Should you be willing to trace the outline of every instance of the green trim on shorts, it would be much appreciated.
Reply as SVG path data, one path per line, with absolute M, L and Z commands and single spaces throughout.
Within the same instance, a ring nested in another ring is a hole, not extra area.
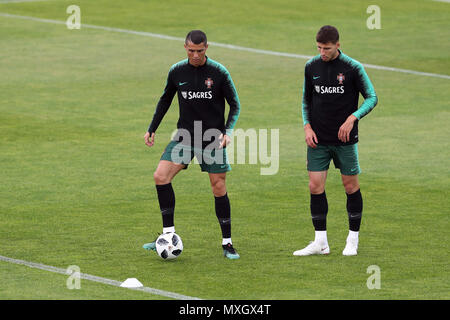
M 201 167 L 201 171 L 211 173 L 222 173 L 231 171 L 231 167 L 228 162 L 226 148 L 220 149 L 194 148 L 189 145 L 185 145 L 177 141 L 170 141 L 159 160 L 164 160 L 179 164 L 184 164 L 186 170 L 194 157 L 195 156 Z
M 336 169 L 340 169 L 341 175 L 356 175 L 361 173 L 361 169 L 359 165 L 358 150 L 357 143 L 350 145 L 339 146 L 327 145 L 319 145 L 315 148 L 307 147 L 307 171 L 327 171 L 332 159 Z

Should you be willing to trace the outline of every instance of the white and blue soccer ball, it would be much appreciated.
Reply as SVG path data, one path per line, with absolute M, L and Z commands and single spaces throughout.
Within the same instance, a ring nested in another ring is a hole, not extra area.
M 159 256 L 165 260 L 169 260 L 177 258 L 181 254 L 183 250 L 183 244 L 181 238 L 178 234 L 171 232 L 162 234 L 157 238 L 156 243 L 156 250 Z

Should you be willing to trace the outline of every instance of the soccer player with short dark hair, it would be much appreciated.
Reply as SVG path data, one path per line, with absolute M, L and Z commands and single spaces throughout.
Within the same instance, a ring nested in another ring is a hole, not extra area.
M 240 104 L 237 92 L 229 72 L 224 66 L 206 56 L 208 46 L 206 34 L 200 30 L 193 30 L 187 34 L 184 45 L 188 58 L 173 65 L 169 71 L 165 88 L 156 108 L 154 115 L 147 132 L 144 137 L 146 145 L 150 147 L 154 145 L 155 133 L 164 116 L 168 110 L 176 93 L 178 97 L 179 107 L 179 119 L 177 125 L 177 132 L 168 145 L 161 157 L 157 168 L 154 174 L 154 178 L 163 222 L 163 233 L 170 232 L 175 232 L 174 221 L 175 195 L 172 186 L 172 180 L 182 169 L 186 169 L 195 155 L 200 164 L 201 170 L 208 173 L 211 186 L 215 199 L 215 209 L 222 233 L 222 246 L 225 257 L 232 259 L 239 259 L 239 255 L 233 247 L 231 239 L 231 214 L 230 203 L 226 188 L 226 172 L 231 171 L 226 152 L 226 146 L 231 142 L 230 138 L 240 112 Z M 142 246 L 148 250 L 155 250 L 155 241 Z M 230 110 L 225 122 L 225 101 L 229 104 Z
M 330 252 L 327 239 L 326 218 L 328 211 L 328 205 L 325 189 L 325 185 L 330 162 L 333 160 L 335 167 L 339 168 L 347 197 L 347 209 L 349 225 L 349 230 L 343 255 L 357 255 L 359 235 L 363 206 L 363 201 L 357 174 L 361 173 L 358 157 L 358 122 L 374 108 L 378 101 L 374 88 L 366 72 L 361 64 L 340 51 L 339 34 L 337 29 L 332 26 L 322 26 L 316 36 L 317 47 L 320 54 L 309 60 L 305 66 L 302 107 L 302 113 L 307 149 L 307 169 L 309 174 L 310 206 L 312 221 L 315 231 L 315 240 L 302 250 L 297 250 L 293 254 L 297 256 L 303 256 L 317 254 L 326 254 Z M 359 93 L 365 98 L 363 104 L 358 108 Z

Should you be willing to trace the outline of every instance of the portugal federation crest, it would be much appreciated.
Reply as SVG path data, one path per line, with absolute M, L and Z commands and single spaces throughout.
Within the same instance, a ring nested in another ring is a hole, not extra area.
M 205 85 L 206 85 L 208 89 L 212 89 L 211 88 L 214 83 L 212 79 L 211 78 L 207 78 L 205 81 Z
M 337 80 L 338 80 L 340 85 L 342 85 L 344 80 L 345 80 L 345 75 L 344 77 L 343 73 L 339 73 L 337 76 Z

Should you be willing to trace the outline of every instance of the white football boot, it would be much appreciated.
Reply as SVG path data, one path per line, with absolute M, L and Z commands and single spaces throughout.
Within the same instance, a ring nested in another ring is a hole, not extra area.
M 308 246 L 303 249 L 295 251 L 293 254 L 294 256 L 298 256 L 319 255 L 326 255 L 330 253 L 330 251 L 329 247 L 327 243 L 323 244 L 319 243 L 320 242 L 312 241 Z
M 358 243 L 358 238 L 352 238 L 348 237 L 346 241 L 346 245 L 342 253 L 345 256 L 353 256 L 357 255 Z

